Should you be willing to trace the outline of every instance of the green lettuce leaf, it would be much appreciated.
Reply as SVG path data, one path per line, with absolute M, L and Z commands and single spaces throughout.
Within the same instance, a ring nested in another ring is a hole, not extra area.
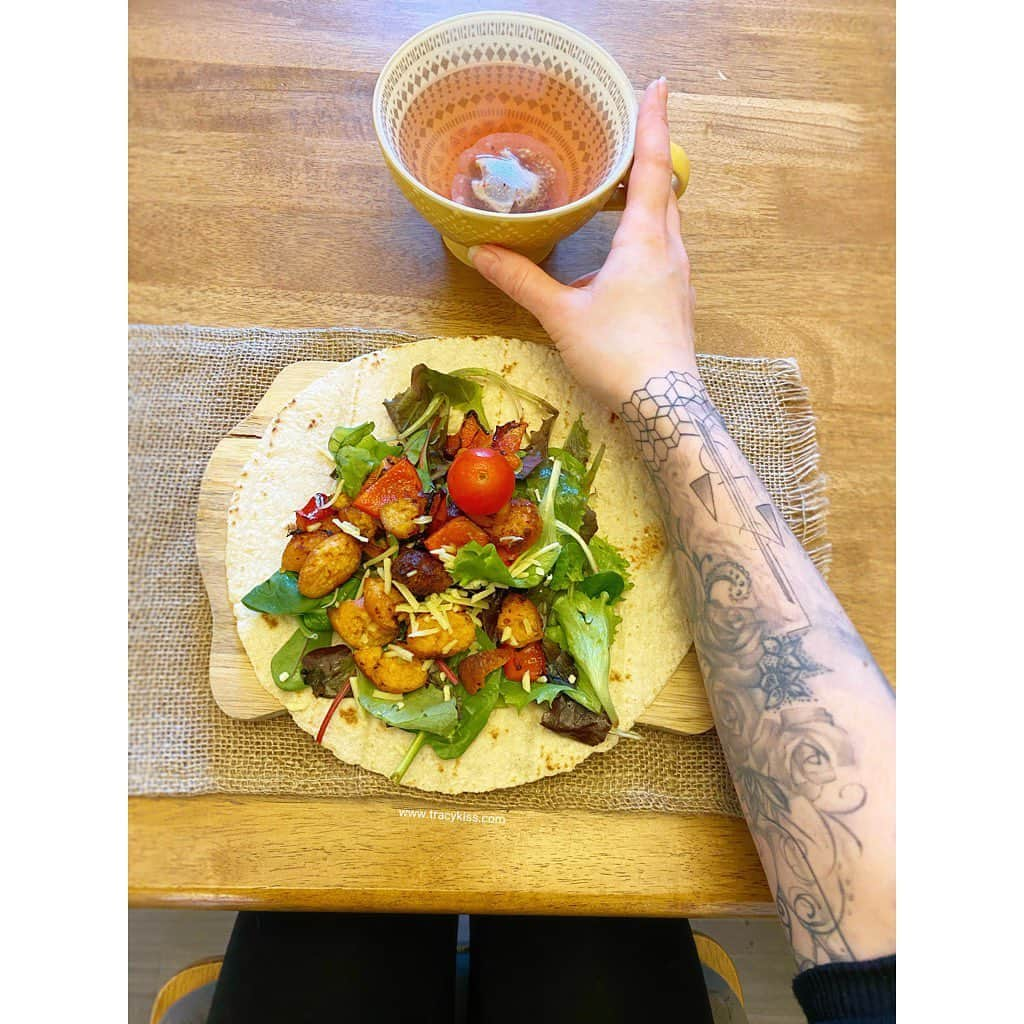
M 461 547 L 448 569 L 456 583 L 465 584 L 475 581 L 493 582 L 506 587 L 516 587 L 517 583 L 498 554 L 493 543 L 482 546 L 473 540 Z
M 579 530 L 582 524 L 586 503 L 586 496 L 581 489 L 578 475 L 563 467 L 558 476 L 554 499 L 554 516 L 575 530 Z M 552 471 L 552 460 L 548 459 L 537 468 L 517 489 L 522 495 L 534 500 L 535 493 L 546 494 Z
M 483 408 L 483 393 L 479 384 L 474 381 L 433 370 L 421 363 L 413 367 L 410 377 L 410 386 L 383 403 L 394 425 L 403 436 L 425 425 L 432 416 L 442 411 L 445 424 L 448 420 L 448 409 L 453 408 L 467 412 L 474 411 L 485 430 L 489 430 Z
M 588 432 L 583 422 L 581 413 L 573 424 L 563 445 L 563 449 L 584 465 L 589 461 L 591 452 Z
M 618 716 L 612 701 L 609 688 L 610 650 L 619 618 L 611 609 L 606 595 L 591 597 L 571 587 L 567 592 L 559 596 L 552 605 L 552 612 L 562 631 L 564 641 L 561 645 L 574 657 L 580 676 L 578 682 L 582 689 L 589 685 L 614 725 L 618 723 Z
M 582 549 L 574 539 L 566 538 L 563 543 L 562 551 L 552 570 L 552 577 L 549 588 L 556 591 L 568 589 L 571 584 L 583 581 L 590 573 L 590 568 Z M 615 546 L 598 536 L 594 536 L 588 544 L 597 565 L 598 573 L 615 573 L 622 578 L 624 586 L 612 599 L 612 603 L 620 599 L 622 592 L 632 587 L 629 571 L 629 563 Z
M 328 443 L 329 450 L 334 456 L 337 474 L 343 485 L 344 492 L 350 497 L 355 497 L 367 477 L 386 457 L 401 454 L 401 448 L 377 440 L 373 435 L 374 425 L 371 420 L 353 427 L 339 426 L 334 430 Z
M 530 692 L 526 691 L 520 682 L 510 680 L 502 674 L 499 684 L 500 694 L 505 704 L 520 710 L 530 702 L 550 704 L 557 695 L 564 692 L 571 696 L 576 688 L 567 682 L 550 682 L 544 683 L 532 682 Z
M 604 593 L 610 605 L 615 603 L 621 595 L 625 586 L 625 582 L 622 576 L 615 572 L 598 572 L 587 577 L 582 581 L 575 585 L 577 589 L 588 596 L 596 597 Z

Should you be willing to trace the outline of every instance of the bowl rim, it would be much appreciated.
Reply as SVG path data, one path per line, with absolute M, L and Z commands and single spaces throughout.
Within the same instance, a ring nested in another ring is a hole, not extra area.
M 631 82 L 622 67 L 604 47 L 583 33 L 560 21 L 540 15 L 504 10 L 486 10 L 459 14 L 435 22 L 416 33 L 399 46 L 387 60 L 377 77 L 372 98 L 373 125 L 378 142 L 393 169 L 416 190 L 455 212 L 489 221 L 506 221 L 513 217 L 516 223 L 548 219 L 586 207 L 597 197 L 614 189 L 626 173 L 633 159 L 639 105 Z M 629 123 L 627 131 L 633 137 L 611 170 L 594 189 L 570 203 L 546 210 L 527 213 L 509 214 L 483 210 L 457 203 L 427 187 L 408 171 L 398 153 L 387 138 L 382 122 L 381 95 L 385 78 L 404 53 L 428 34 L 443 26 L 496 16 L 556 27 L 562 33 L 595 51 L 607 61 L 612 75 L 620 80 L 629 108 Z

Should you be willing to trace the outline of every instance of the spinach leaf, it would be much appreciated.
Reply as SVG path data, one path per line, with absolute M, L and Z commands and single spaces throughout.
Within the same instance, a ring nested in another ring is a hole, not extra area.
M 625 585 L 623 578 L 617 572 L 600 572 L 587 577 L 577 585 L 577 590 L 591 597 L 597 597 L 602 594 L 606 595 L 609 604 L 613 604 L 622 593 Z
M 570 454 L 581 463 L 585 464 L 589 461 L 591 452 L 588 432 L 583 422 L 581 413 L 571 427 L 563 446 L 564 450 Z
M 271 672 L 274 682 L 280 689 L 294 692 L 302 689 L 305 685 L 300 668 L 303 656 L 310 651 L 330 645 L 333 637 L 332 631 L 329 627 L 326 631 L 316 633 L 308 637 L 298 628 L 290 638 L 274 655 L 271 662 Z
M 500 667 L 487 676 L 483 686 L 476 693 L 471 695 L 460 685 L 455 688 L 455 695 L 460 705 L 460 719 L 457 727 L 448 738 L 443 739 L 433 736 L 427 736 L 426 741 L 441 759 L 452 759 L 461 756 L 477 737 L 484 727 L 500 696 L 500 681 L 502 674 Z
M 322 607 L 322 599 L 307 598 L 298 592 L 298 573 L 277 571 L 265 581 L 252 589 L 242 599 L 242 603 L 252 610 L 269 614 L 299 614 L 316 611 Z
M 483 430 L 489 430 L 483 406 L 483 391 L 479 384 L 473 381 L 433 370 L 423 365 L 423 372 L 428 389 L 433 395 L 441 394 L 449 399 L 453 408 L 467 413 L 471 411 L 475 412 Z
M 321 605 L 323 607 L 329 607 L 346 600 L 353 599 L 358 591 L 364 573 L 361 572 L 354 575 L 337 589 L 330 597 L 329 603 Z
M 309 633 L 321 632 L 332 629 L 328 616 L 325 611 L 321 609 L 314 612 L 303 613 L 300 617 L 300 621 L 303 629 Z
M 450 736 L 458 724 L 458 712 L 455 699 L 444 700 L 442 691 L 431 685 L 426 685 L 402 697 L 400 702 L 383 700 L 374 697 L 372 685 L 361 673 L 357 673 L 355 689 L 358 702 L 364 710 L 394 727 L 409 731 L 429 732 L 428 740 Z M 400 709 L 398 703 L 403 705 Z

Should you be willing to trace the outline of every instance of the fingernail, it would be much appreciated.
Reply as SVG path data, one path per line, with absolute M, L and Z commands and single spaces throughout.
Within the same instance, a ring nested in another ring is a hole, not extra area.
M 493 252 L 485 247 L 475 246 L 470 246 L 467 251 L 468 257 L 475 267 L 482 269 L 488 267 L 493 266 L 497 258 Z
M 668 89 L 666 77 L 663 75 L 657 80 L 658 92 L 659 97 L 663 102 L 667 100 Z

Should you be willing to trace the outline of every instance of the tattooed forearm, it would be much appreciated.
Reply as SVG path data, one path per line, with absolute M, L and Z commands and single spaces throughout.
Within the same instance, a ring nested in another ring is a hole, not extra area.
M 866 821 L 873 772 L 860 763 L 857 739 L 836 709 L 849 703 L 842 690 L 868 676 L 889 690 L 859 638 L 789 530 L 757 476 L 736 447 L 696 374 L 675 372 L 649 380 L 622 408 L 664 504 L 667 534 L 677 554 L 694 641 L 722 744 L 782 921 L 801 966 L 875 955 L 888 939 L 860 917 L 851 930 L 851 906 L 876 907 L 873 880 L 862 871 L 865 844 L 878 828 L 877 820 Z M 825 680 L 842 680 L 835 692 Z

